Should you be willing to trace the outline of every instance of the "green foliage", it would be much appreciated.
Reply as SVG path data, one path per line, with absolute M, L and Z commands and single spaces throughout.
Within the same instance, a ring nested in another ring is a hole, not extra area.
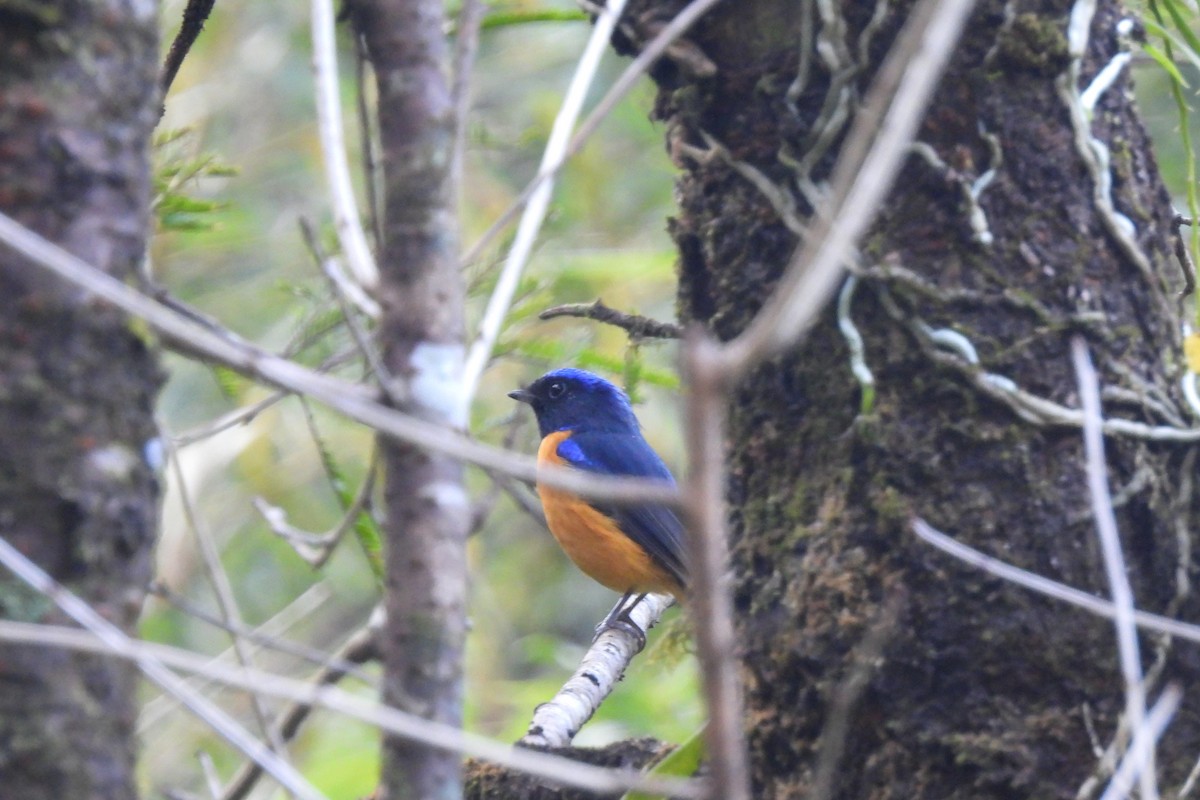
M 1147 43 L 1142 48 L 1164 71 L 1170 79 L 1171 93 L 1179 120 L 1179 134 L 1184 154 L 1186 175 L 1185 182 L 1187 204 L 1191 221 L 1188 249 L 1195 269 L 1200 270 L 1200 199 L 1198 195 L 1196 157 L 1191 139 L 1190 121 L 1191 111 L 1184 93 L 1189 87 L 1175 63 L 1176 48 L 1195 67 L 1200 67 L 1200 39 L 1191 28 L 1197 21 L 1197 12 L 1189 8 L 1181 8 L 1175 0 L 1147 0 L 1148 9 L 1155 19 L 1142 18 L 1147 31 L 1161 39 L 1162 51 Z M 1196 323 L 1200 328 L 1200 303 L 1196 303 Z M 1164 21 L 1163 10 L 1171 20 L 1169 24 Z
M 352 528 L 378 584 L 382 589 L 385 573 L 381 533 L 374 518 L 358 499 L 358 492 L 352 489 L 344 471 L 319 430 L 308 403 L 304 401 L 303 406 L 307 422 L 331 488 L 336 496 L 341 512 L 345 514 L 357 507 Z M 368 469 L 372 472 L 377 469 L 376 459 L 372 453 Z M 371 481 L 372 477 L 368 475 L 363 481 Z
M 649 776 L 660 778 L 685 778 L 695 775 L 706 753 L 704 737 L 704 728 L 701 728 L 658 763 L 645 772 Z M 668 800 L 664 797 L 632 791 L 623 795 L 622 800 Z
M 202 178 L 229 178 L 238 175 L 237 170 L 210 154 L 192 156 L 184 153 L 184 147 L 193 136 L 192 131 L 185 128 L 162 131 L 155 135 L 153 145 L 157 162 L 154 177 L 154 193 L 152 208 L 161 231 L 210 231 L 215 225 L 215 213 L 225 207 L 223 203 L 204 199 L 189 193 Z

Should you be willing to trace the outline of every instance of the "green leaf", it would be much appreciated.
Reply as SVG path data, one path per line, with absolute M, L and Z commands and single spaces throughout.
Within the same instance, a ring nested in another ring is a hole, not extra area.
M 487 14 L 481 24 L 481 29 L 488 30 L 517 25 L 541 22 L 583 22 L 588 20 L 588 15 L 581 11 L 571 10 L 545 9 L 519 10 L 514 9 L 495 11 Z
M 1172 79 L 1177 84 L 1185 88 L 1189 88 L 1187 83 L 1179 71 L 1177 66 L 1161 51 L 1153 45 L 1146 43 L 1142 45 L 1142 50 L 1156 62 Z
M 344 472 L 317 427 L 309 405 L 305 402 L 304 407 L 309 427 L 322 464 L 342 512 L 346 513 L 353 507 L 356 500 L 356 491 L 351 490 Z M 383 585 L 385 567 L 382 546 L 382 536 L 372 516 L 364 509 L 358 512 L 353 524 L 353 530 L 366 557 L 369 565 L 379 585 Z M 369 471 L 375 469 L 375 459 L 373 455 L 368 466 Z M 370 480 L 369 473 L 363 480 Z
M 226 367 L 220 366 L 212 366 L 212 373 L 222 394 L 228 398 L 236 400 L 240 398 L 248 382 L 239 374 Z
M 1184 17 L 1183 13 L 1173 0 L 1161 0 L 1178 33 L 1186 43 L 1188 49 L 1196 56 L 1200 56 L 1200 38 L 1193 32 L 1189 23 Z
M 669 777 L 684 778 L 694 775 L 705 755 L 704 729 L 703 727 L 644 774 L 648 777 L 663 778 Z M 633 791 L 625 794 L 621 800 L 669 800 L 662 796 Z

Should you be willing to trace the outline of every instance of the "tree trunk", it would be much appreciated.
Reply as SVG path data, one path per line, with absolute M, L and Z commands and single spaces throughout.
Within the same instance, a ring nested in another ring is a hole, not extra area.
M 458 392 L 462 370 L 464 290 L 457 257 L 457 219 L 450 184 L 453 119 L 448 83 L 441 0 L 355 1 L 350 6 L 356 28 L 365 41 L 377 84 L 385 195 L 384 236 L 379 294 L 384 313 L 381 335 L 386 367 L 405 387 L 398 395 L 402 409 L 443 427 L 465 427 L 465 405 Z M 470 515 L 460 462 L 403 443 L 389 442 L 385 450 L 387 520 L 387 628 L 384 643 L 386 702 L 435 721 L 457 726 L 462 725 L 462 666 L 466 628 L 466 538 Z M 459 756 L 396 738 L 387 742 L 383 780 L 388 799 L 448 800 L 462 795 Z
M 851 370 L 851 353 L 831 307 L 800 347 L 758 369 L 736 388 L 730 416 L 730 504 L 738 629 L 755 797 L 987 798 L 1092 796 L 1105 780 L 1094 751 L 1113 742 L 1125 701 L 1112 624 L 1025 592 L 950 560 L 912 536 L 913 514 L 1006 561 L 1099 595 L 1110 596 L 1088 499 L 1079 423 L 1032 412 L 1008 384 L 1071 410 L 1080 407 L 1068 346 L 1073 334 L 1085 337 L 1101 376 L 1106 415 L 1152 426 L 1186 427 L 1191 418 L 1177 388 L 1183 369 L 1177 344 L 1180 267 L 1172 256 L 1172 212 L 1124 74 L 1101 95 L 1088 121 L 1077 96 L 1121 49 L 1118 5 L 1100 0 L 1080 62 L 1072 61 L 1065 2 L 1026 11 L 988 0 L 979 4 L 920 129 L 918 144 L 859 250 L 862 275 L 848 308 L 876 385 L 872 399 Z M 679 215 L 669 225 L 680 250 L 679 314 L 727 341 L 740 333 L 770 294 L 797 243 L 776 209 L 746 175 L 765 177 L 793 202 L 800 220 L 810 219 L 859 101 L 911 8 L 907 2 L 821 4 L 748 0 L 718 5 L 652 73 L 660 88 L 655 114 L 667 124 L 668 146 L 681 169 Z M 1130 578 L 1139 608 L 1193 620 L 1191 529 L 1197 520 L 1192 447 L 1133 434 L 1107 436 L 1107 461 Z M 1187 698 L 1159 748 L 1158 773 L 1164 787 L 1177 790 L 1200 748 L 1194 698 Z M 1192 683 L 1200 663 L 1194 646 L 1142 636 L 1142 659 L 1153 695 L 1168 681 Z M 618 47 L 633 52 L 686 3 L 680 0 L 633 0 Z M 818 762 L 841 747 L 840 761 Z M 1104 145 L 1111 163 L 1095 160 Z
M 1086 336 L 1106 391 L 1105 414 L 1154 425 L 1184 425 L 1174 292 L 1182 282 L 1171 248 L 1171 209 L 1124 76 L 1102 94 L 1090 124 L 1072 125 L 1072 85 L 1082 90 L 1118 51 L 1119 7 L 1100 1 L 1078 77 L 1072 77 L 1065 3 L 1023 12 L 999 2 L 980 2 L 920 129 L 919 142 L 860 250 L 864 273 L 850 309 L 878 388 L 867 412 L 832 308 L 800 347 L 754 372 L 735 391 L 730 419 L 730 498 L 738 617 L 756 798 L 812 797 L 824 733 L 839 714 L 847 732 L 830 788 L 835 797 L 1074 797 L 1097 769 L 1088 717 L 1102 748 L 1112 742 L 1124 700 L 1112 625 L 962 567 L 914 538 L 908 524 L 913 514 L 1006 561 L 1103 596 L 1110 595 L 1089 508 L 1079 427 L 1024 419 L 1000 381 L 982 378 L 980 370 L 1009 378 L 1023 390 L 1070 408 L 1080 407 L 1068 347 L 1073 334 Z M 689 37 L 718 68 L 713 78 L 693 78 L 682 61 L 659 65 L 657 114 L 668 123 L 671 150 L 681 168 L 680 213 L 670 226 L 680 252 L 680 318 L 700 322 L 724 340 L 738 334 L 769 295 L 797 242 L 762 193 L 729 163 L 748 164 L 792 196 L 802 219 L 811 215 L 816 194 L 803 189 L 827 179 L 846 125 L 833 110 L 853 110 L 908 12 L 907 4 L 841 3 L 826 20 L 812 4 L 765 0 L 721 5 Z M 1195 618 L 1188 526 L 1196 521 L 1190 447 L 1119 434 L 1105 442 L 1124 550 L 1139 608 Z M 1195 713 L 1185 707 L 1165 737 L 1158 768 L 1163 783 L 1177 789 L 1200 748 Z M 1161 666 L 1150 686 L 1193 679 L 1200 661 L 1194 647 L 1143 637 L 1143 664 Z M 878 657 L 862 667 L 855 655 L 890 601 L 899 608 Z M 981 363 L 937 346 L 920 323 L 969 339 Z M 796 82 L 805 12 L 822 47 L 809 49 L 806 82 Z M 673 15 L 680 2 L 634 2 L 631 19 Z M 1108 147 L 1112 167 L 1088 168 L 1091 136 Z M 867 669 L 866 687 L 849 704 L 849 675 Z M 1114 212 L 1104 213 L 1107 190 L 1096 181 L 1111 174 Z
M 146 458 L 154 449 L 153 401 L 161 377 L 153 354 L 125 317 L 0 249 L 0 534 L 128 633 L 133 633 L 148 579 L 157 518 L 158 484 Z M 114 276 L 127 277 L 143 257 L 149 228 L 149 136 L 157 120 L 157 21 L 154 4 L 97 2 L 0 3 L 0 210 Z M 0 783 L 4 796 L 31 800 L 122 799 L 136 797 L 133 730 L 136 668 L 130 663 L 60 649 L 0 645 Z M 11 620 L 64 623 L 53 604 L 6 573 L 0 575 L 0 615 Z

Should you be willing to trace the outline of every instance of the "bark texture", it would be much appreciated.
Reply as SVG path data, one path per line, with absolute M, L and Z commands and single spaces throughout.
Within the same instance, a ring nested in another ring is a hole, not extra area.
M 755 798 L 813 798 L 827 731 L 840 730 L 841 755 L 825 787 L 836 798 L 1066 798 L 1097 796 L 1105 781 L 1094 750 L 1113 743 L 1125 699 L 1111 624 L 1001 583 L 928 548 L 908 531 L 914 513 L 989 554 L 1077 587 L 1109 597 L 1087 495 L 1080 430 L 1028 420 L 978 376 L 988 371 L 1056 404 L 1079 408 L 1068 343 L 1076 333 L 1085 336 L 1101 376 L 1107 415 L 1155 425 L 1187 426 L 1192 420 L 1179 394 L 1179 266 L 1172 257 L 1171 210 L 1124 74 L 1101 96 L 1088 123 L 1073 122 L 1070 85 L 1083 89 L 1120 50 L 1120 6 L 1099 0 L 1076 77 L 1066 33 L 1072 3 L 980 1 L 921 127 L 916 148 L 872 229 L 860 244 L 862 277 L 849 309 L 878 388 L 867 411 L 832 307 L 801 346 L 757 370 L 735 389 L 729 421 L 731 518 L 737 618 Z M 777 210 L 746 176 L 750 168 L 789 196 L 801 220 L 813 214 L 853 113 L 912 5 L 902 1 L 819 3 L 749 0 L 719 4 L 653 71 L 668 147 L 680 168 L 678 216 L 669 223 L 680 252 L 679 316 L 727 340 L 741 332 L 769 296 L 797 243 Z M 1107 437 L 1107 458 L 1128 569 L 1139 608 L 1196 620 L 1194 447 L 1122 436 Z M 1190 691 L 1160 747 L 1158 771 L 1164 792 L 1177 792 L 1200 750 L 1197 700 Z M 1169 680 L 1194 688 L 1200 660 L 1194 646 L 1145 635 L 1140 642 L 1152 695 Z M 632 53 L 685 4 L 684 0 L 632 0 L 616 46 Z M 939 329 L 965 336 L 978 355 L 978 367 L 935 345 L 925 331 Z M 1111 164 L 1089 167 L 1092 138 L 1105 146 Z
M 397 394 L 404 409 L 439 425 L 461 427 L 466 423 L 457 389 L 462 370 L 464 289 L 457 265 L 457 224 L 450 184 L 453 119 L 447 69 L 441 0 L 401 0 L 397 2 L 355 0 L 349 6 L 356 29 L 364 39 L 378 89 L 379 127 L 383 153 L 385 204 L 379 296 L 384 312 L 381 336 L 387 369 L 406 387 Z M 470 518 L 461 463 L 394 441 L 385 447 L 387 523 L 387 626 L 383 639 L 386 701 L 421 716 L 457 727 L 462 725 L 462 665 L 466 626 L 466 536 Z M 386 745 L 383 784 L 389 799 L 448 800 L 462 795 L 459 756 L 393 738 Z
M 1109 596 L 1088 503 L 1079 430 L 1027 421 L 973 381 L 980 369 L 1009 377 L 1023 390 L 1077 409 L 1068 345 L 1073 333 L 1086 336 L 1106 389 L 1106 413 L 1152 424 L 1184 424 L 1176 334 L 1179 267 L 1171 255 L 1171 210 L 1124 76 L 1100 98 L 1087 134 L 1107 145 L 1112 167 L 1093 173 L 1086 164 L 1066 102 L 1069 2 L 1011 3 L 980 2 L 918 135 L 937 157 L 914 152 L 861 249 L 865 275 L 850 307 L 879 390 L 867 414 L 832 308 L 802 346 L 751 374 L 736 390 L 730 415 L 732 556 L 756 798 L 811 797 L 822 740 L 835 712 L 850 714 L 831 793 L 838 798 L 1072 798 L 1098 769 L 1087 718 L 1102 748 L 1112 741 L 1124 700 L 1112 625 L 1028 594 L 952 562 L 913 538 L 907 523 L 914 513 L 976 547 L 1041 574 Z M 691 43 L 718 67 L 712 78 L 694 78 L 682 60 L 659 65 L 657 114 L 668 125 L 668 144 L 681 169 L 679 214 L 670 227 L 680 251 L 679 317 L 701 322 L 723 340 L 738 334 L 770 293 L 796 243 L 768 201 L 730 162 L 751 166 L 790 194 L 802 219 L 820 201 L 810 187 L 827 178 L 844 130 L 838 110 L 852 111 L 908 12 L 908 3 L 843 2 L 824 12 L 817 4 L 759 0 L 723 4 L 693 31 Z M 1108 460 L 1129 571 L 1140 608 L 1195 618 L 1192 455 L 1187 447 L 1109 436 Z M 1164 787 L 1178 788 L 1200 749 L 1195 697 L 1189 699 L 1164 740 L 1159 767 Z M 1192 647 L 1143 636 L 1143 659 L 1156 688 L 1168 680 L 1193 684 L 1200 661 Z M 857 702 L 835 701 L 856 666 L 855 652 L 891 597 L 901 608 Z M 1120 7 L 1099 2 L 1078 83 L 1082 89 L 1119 50 Z M 973 342 L 981 367 L 971 368 L 932 345 L 918 324 L 955 331 Z M 1097 205 L 1097 174 L 1110 174 L 1115 210 L 1133 225 L 1133 247 L 1124 247 Z M 675 13 L 680 2 L 635 2 L 630 12 L 641 23 Z M 978 193 L 974 227 L 969 189 L 991 168 L 995 178 Z M 728 158 L 709 148 L 704 133 L 725 146 Z M 820 45 L 798 52 L 806 34 Z
M 151 569 L 159 487 L 144 454 L 154 451 L 153 401 L 161 378 L 153 354 L 124 316 L 78 293 L 0 247 L 0 534 L 126 631 L 132 634 Z M 114 276 L 128 276 L 143 256 L 149 229 L 149 137 L 157 118 L 157 21 L 154 3 L 65 0 L 38 4 L 0 2 L 0 210 Z M 0 655 L 0 794 L 24 800 L 123 800 L 137 797 L 134 772 L 135 666 L 125 662 L 62 650 L 4 645 Z M 5 573 L 0 576 L 0 616 L 13 620 L 64 623 L 54 606 Z

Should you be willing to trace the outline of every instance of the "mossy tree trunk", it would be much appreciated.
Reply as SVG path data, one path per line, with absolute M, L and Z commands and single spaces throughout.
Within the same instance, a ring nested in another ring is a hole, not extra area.
M 1192 419 L 1179 392 L 1180 267 L 1173 257 L 1172 211 L 1123 73 L 1085 119 L 1077 96 L 1121 50 L 1122 8 L 1099 0 L 1082 59 L 1073 65 L 1067 35 L 1070 2 L 1015 4 L 984 0 L 976 7 L 895 187 L 860 247 L 862 276 L 848 308 L 877 386 L 868 410 L 832 306 L 801 346 L 757 370 L 735 389 L 730 416 L 730 506 L 737 620 L 756 798 L 813 797 L 825 733 L 840 714 L 846 730 L 830 793 L 838 798 L 1074 798 L 1098 771 L 1095 751 L 1112 743 L 1125 702 L 1112 625 L 978 573 L 923 544 L 909 530 L 913 514 L 1006 561 L 1103 596 L 1110 596 L 1088 501 L 1080 429 L 1019 413 L 1012 386 L 1064 407 L 1080 407 L 1068 344 L 1074 334 L 1085 337 L 1100 374 L 1107 415 L 1149 425 L 1186 427 Z M 745 178 L 751 168 L 790 196 L 801 221 L 812 216 L 850 120 L 912 4 L 905 2 L 796 3 L 791 0 L 749 0 L 719 5 L 653 73 L 660 90 L 655 108 L 679 168 L 679 214 L 669 223 L 680 252 L 679 315 L 727 341 L 742 331 L 770 294 L 797 242 L 763 192 Z M 1195 620 L 1193 446 L 1116 434 L 1105 441 L 1129 577 L 1140 608 Z M 1200 750 L 1195 698 L 1188 696 L 1159 749 L 1158 771 L 1164 790 L 1177 791 Z M 1170 680 L 1193 690 L 1200 659 L 1193 645 L 1141 637 L 1152 697 Z M 632 52 L 685 4 L 680 0 L 634 0 L 618 47 Z M 869 638 L 883 643 L 864 668 L 857 656 Z M 940 329 L 958 349 L 942 350 L 928 333 Z M 852 693 L 848 677 L 865 669 L 866 686 Z
M 756 797 L 809 797 L 836 697 L 856 666 L 855 652 L 890 601 L 900 608 L 848 721 L 844 755 L 831 785 L 835 797 L 1073 797 L 1098 769 L 1088 719 L 1102 748 L 1112 741 L 1125 700 L 1112 625 L 962 567 L 914 538 L 908 524 L 914 514 L 997 557 L 1097 594 L 1110 595 L 1089 509 L 1079 428 L 1026 420 L 981 371 L 1010 378 L 1020 389 L 1066 407 L 1080 406 L 1068 348 L 1072 335 L 1084 335 L 1100 372 L 1107 414 L 1153 425 L 1186 425 L 1177 342 L 1181 270 L 1172 255 L 1172 212 L 1124 75 L 1100 97 L 1089 125 L 1072 118 L 1073 84 L 1083 89 L 1120 50 L 1120 7 L 1100 1 L 1076 79 L 1066 37 L 1069 3 L 979 3 L 920 129 L 919 142 L 861 248 L 862 277 L 849 309 L 878 388 L 867 414 L 832 307 L 805 342 L 738 385 L 730 414 L 730 489 L 737 616 Z M 770 293 L 796 242 L 766 199 L 730 162 L 750 166 L 788 192 L 803 219 L 811 214 L 846 129 L 837 112 L 853 111 L 909 10 L 908 3 L 840 3 L 827 18 L 816 4 L 764 1 L 721 4 L 690 39 L 718 68 L 711 78 L 694 78 L 677 63 L 658 68 L 658 109 L 679 167 L 681 210 L 670 226 L 681 253 L 679 314 L 727 340 L 739 333 Z M 1196 522 L 1191 446 L 1114 435 L 1107 440 L 1108 464 L 1131 579 L 1140 608 L 1196 618 L 1189 526 Z M 1193 697 L 1164 739 L 1158 768 L 1165 787 L 1178 788 L 1200 749 Z M 1155 691 L 1167 681 L 1191 682 L 1200 660 L 1193 646 L 1143 637 L 1142 654 Z M 934 344 L 927 329 L 951 331 L 973 344 L 980 365 Z M 674 13 L 681 2 L 634 2 L 633 18 Z M 805 14 L 821 46 L 807 48 L 807 73 L 797 81 Z M 1112 166 L 1088 167 L 1098 141 L 1107 147 Z M 1111 176 L 1112 213 L 1103 211 L 1105 176 Z
M 123 315 L 61 284 L 0 246 L 0 534 L 113 622 L 132 634 L 150 573 L 157 514 L 158 483 L 144 456 L 156 434 L 151 408 L 161 378 L 153 354 Z M 128 276 L 144 254 L 149 227 L 149 139 L 158 114 L 156 5 L 105 0 L 28 3 L 0 1 L 0 210 L 114 276 Z M 0 654 L 0 795 L 27 800 L 120 800 L 137 797 L 134 772 L 135 666 L 126 662 L 50 648 L 1 645 Z M 0 617 L 13 620 L 64 624 L 54 606 L 4 571 L 0 576 Z

